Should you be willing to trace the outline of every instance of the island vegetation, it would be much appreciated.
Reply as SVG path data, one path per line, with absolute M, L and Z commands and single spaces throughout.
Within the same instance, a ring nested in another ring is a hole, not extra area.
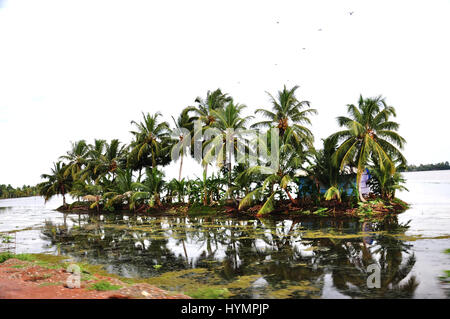
M 117 211 L 129 210 L 141 213 L 167 213 L 218 212 L 259 215 L 280 213 L 297 214 L 301 216 L 376 216 L 403 211 L 408 205 L 395 197 L 396 191 L 403 188 L 404 180 L 399 172 L 408 164 L 401 152 L 406 140 L 398 134 L 399 124 L 392 119 L 396 116 L 394 107 L 387 105 L 384 97 L 359 98 L 356 104 L 347 105 L 347 115 L 336 118 L 341 130 L 322 140 L 322 148 L 314 149 L 314 137 L 311 131 L 311 119 L 317 112 L 308 101 L 303 101 L 297 97 L 298 87 L 284 87 L 274 95 L 269 94 L 270 106 L 253 112 L 258 117 L 244 116 L 246 106 L 238 103 L 229 95 L 220 90 L 208 91 L 204 98 L 197 97 L 193 106 L 185 107 L 172 124 L 162 120 L 162 113 L 143 113 L 141 119 L 131 122 L 131 142 L 126 144 L 116 139 L 108 140 L 96 139 L 90 143 L 84 140 L 73 142 L 71 148 L 54 163 L 50 173 L 41 176 L 44 181 L 38 185 L 40 193 L 48 199 L 55 195 L 63 195 L 63 205 L 60 210 Z M 247 151 L 255 145 L 264 149 L 269 158 L 277 157 L 276 165 L 269 160 L 258 157 L 239 160 L 238 139 L 245 139 Z M 183 158 L 193 156 L 202 167 L 203 177 L 194 179 L 183 178 Z M 178 151 L 179 172 L 177 179 L 165 179 L 164 168 L 174 160 L 172 154 L 176 147 Z M 209 139 L 202 136 L 199 146 L 204 156 L 195 158 L 195 140 L 189 137 L 204 134 L 209 129 L 214 129 L 217 135 Z M 360 185 L 364 174 L 368 174 L 370 192 L 363 195 Z M 240 132 L 249 129 L 259 132 L 255 139 L 247 140 Z M 78 200 L 69 205 L 65 199 L 68 194 Z M 278 147 L 269 142 L 277 133 Z M 225 147 L 225 140 L 232 140 L 231 147 Z M 200 129 L 194 123 L 202 123 Z
M 39 194 L 38 187 L 36 186 L 24 185 L 22 187 L 18 187 L 16 188 L 10 185 L 0 184 L 0 199 L 16 198 L 23 197 L 38 196 Z
M 405 172 L 414 171 L 424 171 L 443 170 L 450 170 L 450 164 L 447 160 L 446 162 L 442 162 L 433 164 L 428 164 L 412 165 L 408 165 L 401 171 L 407 171 Z

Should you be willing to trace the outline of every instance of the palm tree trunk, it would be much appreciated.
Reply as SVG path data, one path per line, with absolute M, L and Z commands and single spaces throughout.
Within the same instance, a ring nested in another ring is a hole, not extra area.
M 156 168 L 156 164 L 155 153 L 153 149 L 152 150 L 152 171 L 155 166 Z
M 140 167 L 139 170 L 138 180 L 136 180 L 140 183 L 141 178 L 142 174 L 142 167 Z
M 154 197 L 155 197 L 155 201 L 156 205 L 160 207 L 161 206 L 162 206 L 160 199 L 160 196 L 158 192 L 155 192 Z
M 289 198 L 292 203 L 292 204 L 296 205 L 296 202 L 286 188 L 285 191 L 287 194 Z
M 361 174 L 363 173 L 359 172 L 357 174 L 357 184 L 359 196 L 360 201 L 362 202 L 366 202 L 366 201 L 363 196 L 362 194 L 361 183 Z
M 232 159 L 232 150 L 231 147 L 229 151 L 228 166 L 228 189 L 232 188 L 231 187 L 231 173 L 232 165 L 231 161 Z M 231 199 L 232 195 L 231 192 L 229 192 L 229 196 Z
M 183 238 L 182 241 L 181 239 L 185 255 L 186 260 L 186 264 L 188 265 L 188 261 L 189 261 L 187 252 L 185 244 Z
M 207 171 L 207 164 L 205 164 L 204 169 L 204 177 L 203 175 L 204 189 L 203 191 L 204 195 L 203 203 L 206 207 L 207 203 L 207 196 L 208 196 L 206 187 Z
M 63 197 L 63 206 L 66 207 L 65 191 L 65 189 L 64 185 L 61 185 L 61 193 Z
M 181 156 L 180 164 L 179 175 L 179 181 L 181 181 L 182 170 L 183 162 L 183 157 L 185 156 Z

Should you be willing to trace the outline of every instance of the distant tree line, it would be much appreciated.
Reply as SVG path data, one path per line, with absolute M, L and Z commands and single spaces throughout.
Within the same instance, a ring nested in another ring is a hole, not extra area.
M 21 187 L 13 188 L 10 184 L 6 185 L 4 184 L 0 184 L 0 199 L 14 198 L 23 197 L 35 196 L 39 195 L 38 189 L 37 186 L 24 185 Z
M 417 166 L 415 165 L 407 165 L 405 169 L 402 171 L 422 171 L 441 170 L 450 170 L 450 165 L 448 161 L 444 162 L 442 162 L 434 164 L 421 164 Z

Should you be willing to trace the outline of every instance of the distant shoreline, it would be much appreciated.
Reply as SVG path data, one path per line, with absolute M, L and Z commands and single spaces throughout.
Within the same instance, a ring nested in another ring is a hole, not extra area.
M 420 172 L 428 172 L 437 171 L 435 172 L 442 171 L 446 171 L 450 170 L 450 168 L 445 168 L 447 169 L 432 169 L 416 170 L 403 170 L 399 172 L 403 173 Z
M 446 170 L 450 170 L 450 164 L 448 161 L 444 162 L 433 164 L 421 164 L 417 166 L 415 165 L 408 165 L 404 170 L 400 170 L 400 172 L 404 172 L 421 171 L 435 171 Z

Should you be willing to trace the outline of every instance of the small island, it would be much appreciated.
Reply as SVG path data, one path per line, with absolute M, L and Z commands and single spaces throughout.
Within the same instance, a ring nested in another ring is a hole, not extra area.
M 376 218 L 403 212 L 409 205 L 394 196 L 397 190 L 405 189 L 400 171 L 406 168 L 407 162 L 401 152 L 406 140 L 398 133 L 399 124 L 392 119 L 396 116 L 395 108 L 388 105 L 383 97 L 359 98 L 356 104 L 347 105 L 347 115 L 336 118 L 341 130 L 323 139 L 321 149 L 314 148 L 314 136 L 310 129 L 312 116 L 318 112 L 296 96 L 298 87 L 284 87 L 274 96 L 269 94 L 271 107 L 250 111 L 260 117 L 245 116 L 246 106 L 238 103 L 230 96 L 219 89 L 207 92 L 205 98 L 195 98 L 196 105 L 184 108 L 172 125 L 162 120 L 162 113 L 143 113 L 140 121 L 132 121 L 131 142 L 127 145 L 114 138 L 110 141 L 95 139 L 91 144 L 84 140 L 74 141 L 70 150 L 55 162 L 50 174 L 42 174 L 44 181 L 38 185 L 39 192 L 48 199 L 55 195 L 62 195 L 63 201 L 60 211 L 96 213 L 129 211 L 144 214 L 228 214 L 258 216 L 280 215 L 319 217 L 341 217 Z M 183 159 L 192 156 L 203 169 L 202 178 L 191 179 L 183 178 Z M 166 179 L 164 168 L 175 161 L 179 162 L 178 178 Z M 66 203 L 67 193 L 77 200 L 70 204 Z

